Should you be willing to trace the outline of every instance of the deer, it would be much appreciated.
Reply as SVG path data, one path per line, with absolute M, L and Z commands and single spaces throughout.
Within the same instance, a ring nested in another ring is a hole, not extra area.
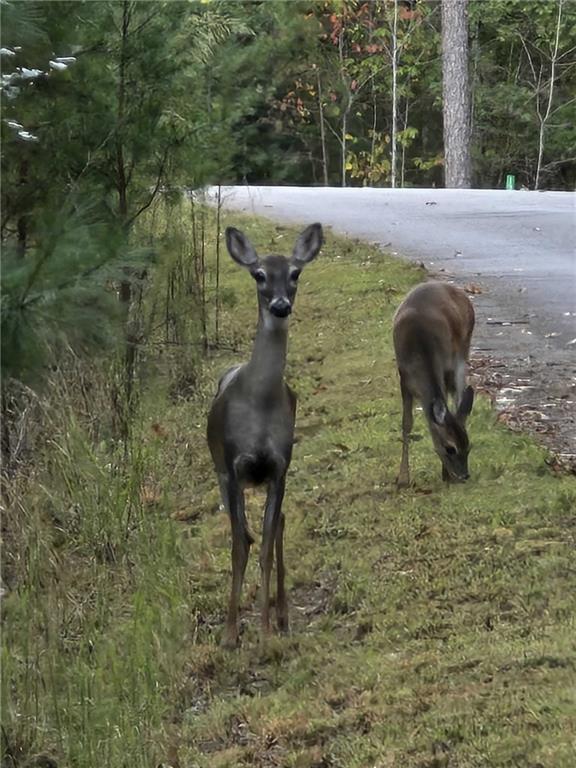
M 222 501 L 231 522 L 232 583 L 222 645 L 228 648 L 237 647 L 239 639 L 238 617 L 242 588 L 250 547 L 254 542 L 245 513 L 244 489 L 261 485 L 267 488 L 260 555 L 261 589 L 261 631 L 263 639 L 270 634 L 270 581 L 275 549 L 277 582 L 276 615 L 278 630 L 283 634 L 289 630 L 283 550 L 285 520 L 282 509 L 287 473 L 292 456 L 297 396 L 285 381 L 289 319 L 297 293 L 298 279 L 304 267 L 318 255 L 323 241 L 322 226 L 317 223 L 309 226 L 298 236 L 290 258 L 275 254 L 259 257 L 249 239 L 239 229 L 228 227 L 225 234 L 227 249 L 232 259 L 249 272 L 256 284 L 258 304 L 258 323 L 250 361 L 227 370 L 221 377 L 208 415 L 207 440 L 218 479 Z
M 417 286 L 408 294 L 396 311 L 393 321 L 393 339 L 402 400 L 402 456 L 397 482 L 399 489 L 410 485 L 409 458 L 409 441 L 413 423 L 413 401 L 415 397 L 421 403 L 435 450 L 442 463 L 442 479 L 447 482 L 461 482 L 469 479 L 468 460 L 470 446 L 466 428 L 466 421 L 472 409 L 474 397 L 473 387 L 466 384 L 466 371 L 475 318 L 473 305 L 464 291 L 456 286 L 438 281 L 431 281 Z M 448 396 L 454 399 L 454 412 L 449 409 Z

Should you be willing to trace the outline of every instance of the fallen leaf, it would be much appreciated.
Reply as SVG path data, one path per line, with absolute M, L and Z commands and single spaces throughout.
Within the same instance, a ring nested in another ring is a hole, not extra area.
M 179 521 L 189 521 L 198 519 L 200 515 L 199 511 L 188 508 L 184 508 L 171 513 L 171 519 Z
M 168 433 L 164 427 L 160 424 L 156 422 L 154 422 L 151 426 L 151 430 L 159 437 L 164 438 L 168 437 Z
M 140 490 L 140 500 L 144 505 L 151 506 L 160 502 L 161 498 L 161 494 L 156 484 L 151 481 L 145 481 Z

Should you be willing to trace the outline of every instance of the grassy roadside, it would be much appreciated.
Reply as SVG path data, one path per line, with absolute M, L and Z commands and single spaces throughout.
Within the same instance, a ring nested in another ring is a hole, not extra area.
M 174 768 L 256 766 L 383 768 L 462 766 L 571 766 L 575 764 L 576 698 L 574 607 L 575 482 L 549 474 L 542 451 L 527 439 L 498 426 L 486 402 L 477 402 L 470 423 L 472 480 L 464 486 L 444 487 L 421 415 L 414 426 L 423 439 L 412 444 L 413 489 L 398 493 L 393 485 L 400 455 L 400 406 L 390 335 L 393 310 L 422 273 L 369 247 L 329 236 L 320 258 L 303 274 L 291 327 L 288 376 L 299 394 L 298 437 L 286 493 L 286 561 L 293 632 L 289 638 L 273 638 L 265 649 L 258 645 L 257 547 L 253 548 L 244 592 L 245 624 L 241 650 L 232 654 L 218 648 L 229 582 L 229 534 L 204 440 L 205 414 L 219 371 L 248 354 L 256 320 L 253 282 L 225 256 L 222 281 L 229 297 L 222 316 L 223 345 L 234 351 L 212 354 L 192 399 L 169 399 L 169 383 L 160 377 L 142 402 L 142 420 L 129 473 L 114 474 L 103 451 L 89 449 L 78 430 L 56 430 L 47 474 L 27 483 L 20 506 L 26 579 L 5 603 L 3 711 L 6 765 L 34 765 L 31 755 L 51 754 L 58 766 L 170 766 Z M 290 251 L 295 231 L 269 223 L 228 215 L 228 222 L 244 228 L 260 251 Z M 249 513 L 253 529 L 259 531 L 262 496 L 250 494 Z

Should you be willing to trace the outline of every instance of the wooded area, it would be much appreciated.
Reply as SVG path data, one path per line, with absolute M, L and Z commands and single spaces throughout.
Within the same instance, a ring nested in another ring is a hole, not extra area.
M 525 188 L 573 189 L 575 180 L 576 5 L 564 0 L 445 0 L 443 29 L 440 3 L 411 0 L 363 2 L 97 2 L 8 2 L 2 3 L 2 242 L 4 254 L 2 361 L 4 375 L 27 379 L 42 363 L 40 338 L 54 340 L 53 318 L 70 343 L 99 344 L 106 338 L 111 295 L 101 289 L 104 280 L 121 279 L 128 302 L 130 281 L 138 278 L 149 255 L 129 234 L 158 194 L 215 183 L 264 183 L 399 186 L 441 186 L 444 174 L 443 97 L 447 131 L 452 132 L 450 114 L 457 114 L 455 152 L 472 166 L 457 184 L 502 188 L 509 173 Z M 455 52 L 451 11 L 461 8 L 460 36 L 468 30 L 467 79 L 448 68 L 442 79 L 442 31 L 447 52 Z M 470 89 L 463 106 L 453 107 L 465 84 Z

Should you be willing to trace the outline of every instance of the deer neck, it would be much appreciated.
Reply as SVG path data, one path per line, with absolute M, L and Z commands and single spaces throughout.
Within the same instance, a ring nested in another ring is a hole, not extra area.
M 260 308 L 257 329 L 251 359 L 248 365 L 252 381 L 253 390 L 257 392 L 271 391 L 283 384 L 286 362 L 288 335 L 288 318 L 278 318 L 273 316 L 267 311 Z

